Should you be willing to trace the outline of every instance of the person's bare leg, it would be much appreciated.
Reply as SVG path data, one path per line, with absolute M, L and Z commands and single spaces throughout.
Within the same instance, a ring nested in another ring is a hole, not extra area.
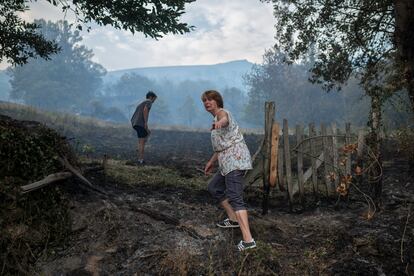
M 236 215 L 236 214 L 230 204 L 228 199 L 226 199 L 220 202 L 221 206 L 223 207 L 227 214 L 227 216 L 230 220 L 234 221 L 238 221 Z
M 141 139 L 138 140 L 138 144 L 139 154 L 138 153 L 139 160 L 144 160 L 144 152 L 145 144 L 146 140 L 141 138 Z
M 235 212 L 236 217 L 238 222 L 239 223 L 243 238 L 244 241 L 246 242 L 250 242 L 252 241 L 252 237 L 249 226 L 248 215 L 247 210 L 240 210 Z

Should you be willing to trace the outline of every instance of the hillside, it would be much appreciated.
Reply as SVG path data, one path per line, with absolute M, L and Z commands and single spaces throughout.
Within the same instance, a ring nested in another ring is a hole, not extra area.
M 155 67 L 138 68 L 114 71 L 108 72 L 104 79 L 104 83 L 111 83 L 115 82 L 123 75 L 127 73 L 135 73 L 157 81 L 167 80 L 176 83 L 187 80 L 197 81 L 200 80 L 209 81 L 222 88 L 227 87 L 236 87 L 244 91 L 243 76 L 251 70 L 253 64 L 246 60 L 238 60 L 212 65 L 199 65 L 177 66 Z

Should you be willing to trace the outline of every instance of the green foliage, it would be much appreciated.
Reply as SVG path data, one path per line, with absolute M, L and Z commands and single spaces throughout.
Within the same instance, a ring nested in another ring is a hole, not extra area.
M 357 125 L 364 125 L 366 121 L 369 109 L 369 105 L 365 99 L 361 100 L 363 94 L 355 79 L 349 80 L 347 85 L 343 87 L 343 93 L 324 93 L 321 88 L 308 82 L 310 62 L 288 65 L 282 62 L 286 56 L 277 51 L 271 50 L 265 53 L 262 64 L 255 66 L 250 74 L 246 75 L 245 80 L 248 87 L 248 95 L 249 101 L 246 107 L 245 114 L 245 120 L 255 124 L 262 124 L 264 116 L 264 105 L 265 101 L 274 101 L 276 105 L 276 118 L 286 118 L 292 126 L 297 123 L 310 123 L 335 122 L 339 123 L 350 122 Z
M 31 59 L 27 64 L 17 67 L 11 68 L 9 72 L 11 79 L 10 81 L 12 88 L 9 96 L 13 99 L 23 100 L 26 103 L 37 107 L 55 110 L 78 112 L 85 109 L 87 105 L 95 95 L 102 82 L 101 78 L 106 72 L 102 66 L 91 61 L 93 56 L 92 51 L 79 44 L 82 39 L 77 31 L 73 31 L 66 21 L 60 21 L 56 23 L 39 20 L 35 23 L 42 27 L 41 30 L 44 36 L 57 42 L 61 49 L 60 53 L 56 55 L 49 61 L 35 59 Z
M 184 12 L 185 4 L 193 2 L 195 0 L 177 0 L 173 1 L 155 0 L 144 1 L 130 0 L 98 1 L 88 0 L 80 0 L 64 1 L 48 0 L 52 5 L 61 7 L 63 13 L 73 12 L 78 22 L 77 29 L 82 30 L 82 24 L 95 23 L 102 26 L 109 25 L 119 29 L 129 30 L 133 33 L 140 32 L 147 36 L 157 39 L 168 33 L 181 34 L 191 31 L 192 27 L 178 21 Z M 43 35 L 36 32 L 36 30 L 39 26 L 35 23 L 28 23 L 22 20 L 19 13 L 29 10 L 27 4 L 33 1 L 27 0 L 3 0 L 0 5 L 0 61 L 6 60 L 11 63 L 20 65 L 26 63 L 30 57 L 38 57 L 47 58 L 52 54 L 57 52 L 58 48 L 51 38 L 47 38 Z
M 312 81 L 321 84 L 327 89 L 339 88 L 341 84 L 350 78 L 352 73 L 361 74 L 366 74 L 365 69 L 377 66 L 379 62 L 383 62 L 390 59 L 394 50 L 393 37 L 395 25 L 393 0 L 362 1 L 315 0 L 293 0 L 287 1 L 273 0 L 274 14 L 277 20 L 276 29 L 276 48 L 288 53 L 288 60 L 297 61 L 306 57 L 311 48 L 314 53 L 314 65 L 312 69 Z M 371 70 L 367 73 L 376 74 L 377 70 Z
M 146 93 L 153 88 L 154 84 L 151 80 L 146 77 L 139 75 L 135 73 L 127 73 L 122 75 L 120 79 L 113 85 L 108 88 L 108 94 L 114 96 L 128 100 L 134 100 L 138 98 L 145 98 Z
M 0 254 L 3 266 L 1 273 L 14 275 L 19 274 L 28 274 L 31 266 L 44 252 L 50 243 L 63 242 L 68 234 L 70 227 L 67 205 L 67 200 L 58 187 L 49 187 L 27 194 L 21 194 L 20 187 L 43 178 L 47 175 L 62 170 L 61 164 L 56 160 L 56 156 L 66 156 L 74 163 L 69 146 L 53 131 L 34 122 L 21 123 L 2 116 L 0 120 L 0 245 Z
M 0 61 L 4 60 L 11 63 L 20 65 L 26 63 L 29 58 L 38 56 L 42 58 L 48 59 L 50 55 L 58 52 L 59 48 L 53 41 L 47 39 L 37 32 L 38 25 L 34 23 L 28 23 L 22 20 L 17 13 L 22 13 L 28 9 L 26 4 L 30 1 L 20 0 L 4 0 L 0 5 Z

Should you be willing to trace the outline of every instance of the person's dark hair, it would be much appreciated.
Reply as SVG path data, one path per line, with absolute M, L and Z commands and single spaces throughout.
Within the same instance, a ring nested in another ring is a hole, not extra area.
M 201 97 L 202 101 L 205 97 L 206 98 L 210 100 L 215 100 L 218 106 L 218 107 L 223 108 L 224 106 L 224 104 L 223 99 L 221 95 L 218 91 L 214 90 L 208 90 L 204 92 Z
M 153 91 L 149 91 L 146 95 L 146 99 L 155 98 L 157 98 L 157 96 Z

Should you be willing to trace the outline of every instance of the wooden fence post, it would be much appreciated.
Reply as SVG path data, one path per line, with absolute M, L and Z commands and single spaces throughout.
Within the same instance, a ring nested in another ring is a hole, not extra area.
M 300 200 L 303 205 L 304 202 L 304 197 L 303 168 L 303 147 L 302 143 L 303 139 L 303 126 L 301 125 L 296 125 L 296 132 L 297 152 L 297 163 L 298 179 L 298 183 L 300 198 Z
M 359 170 L 363 170 L 362 169 L 364 165 L 362 156 L 363 152 L 365 139 L 364 141 L 364 134 L 365 134 L 363 130 L 359 130 L 358 132 L 357 145 L 357 155 L 356 166 L 359 167 Z M 357 173 L 356 177 L 358 185 L 361 185 L 363 180 L 363 175 Z
M 362 155 L 364 146 L 364 132 L 363 130 L 359 130 L 358 133 L 358 139 L 357 152 L 357 156 L 358 160 L 360 160 L 362 159 Z
M 349 152 L 346 154 L 346 158 L 345 169 L 346 175 L 351 175 L 351 152 Z M 346 127 L 345 125 L 346 131 L 345 145 L 350 145 L 351 141 L 351 125 L 350 123 L 346 123 Z
M 278 169 L 278 156 L 279 136 L 279 124 L 277 123 L 273 123 L 272 127 L 271 142 L 271 147 L 270 170 L 269 183 L 270 187 L 275 187 L 276 185 Z
M 265 131 L 264 144 L 263 167 L 263 190 L 264 190 L 262 206 L 262 213 L 267 215 L 268 209 L 268 202 L 270 190 L 269 179 L 270 166 L 271 148 L 271 143 L 272 129 L 275 111 L 275 106 L 274 102 L 265 102 Z
M 285 188 L 286 183 L 283 171 L 284 167 L 284 161 L 283 155 L 284 157 L 284 151 L 282 146 L 279 150 L 278 155 L 278 183 L 280 191 L 284 191 L 288 188 Z
M 289 133 L 288 122 L 285 118 L 283 121 L 283 134 L 284 154 L 285 159 L 286 179 L 288 189 L 287 189 L 290 206 L 292 209 L 293 199 L 293 189 L 291 171 L 290 147 L 289 142 Z
M 326 196 L 329 197 L 330 184 L 329 173 L 329 169 L 328 164 L 330 159 L 329 156 L 329 149 L 327 133 L 326 126 L 323 124 L 321 124 L 321 132 L 323 144 L 324 162 L 324 175 L 326 190 Z
M 309 130 L 310 146 L 310 150 L 312 157 L 311 156 L 312 176 L 312 183 L 313 191 L 315 199 L 317 198 L 318 187 L 317 170 L 316 163 L 316 159 L 317 155 L 315 146 L 316 142 L 315 139 L 311 139 L 316 136 L 315 126 L 314 123 L 310 123 L 312 124 L 309 124 Z
M 337 139 L 337 128 L 335 123 L 333 123 L 332 126 L 332 153 L 333 161 L 332 159 L 333 164 L 332 169 L 333 167 L 333 171 L 335 174 L 335 178 L 334 183 L 335 187 L 333 187 L 333 191 L 336 191 L 336 187 L 338 187 L 339 183 L 339 177 L 341 174 L 340 168 L 339 165 L 338 146 Z

